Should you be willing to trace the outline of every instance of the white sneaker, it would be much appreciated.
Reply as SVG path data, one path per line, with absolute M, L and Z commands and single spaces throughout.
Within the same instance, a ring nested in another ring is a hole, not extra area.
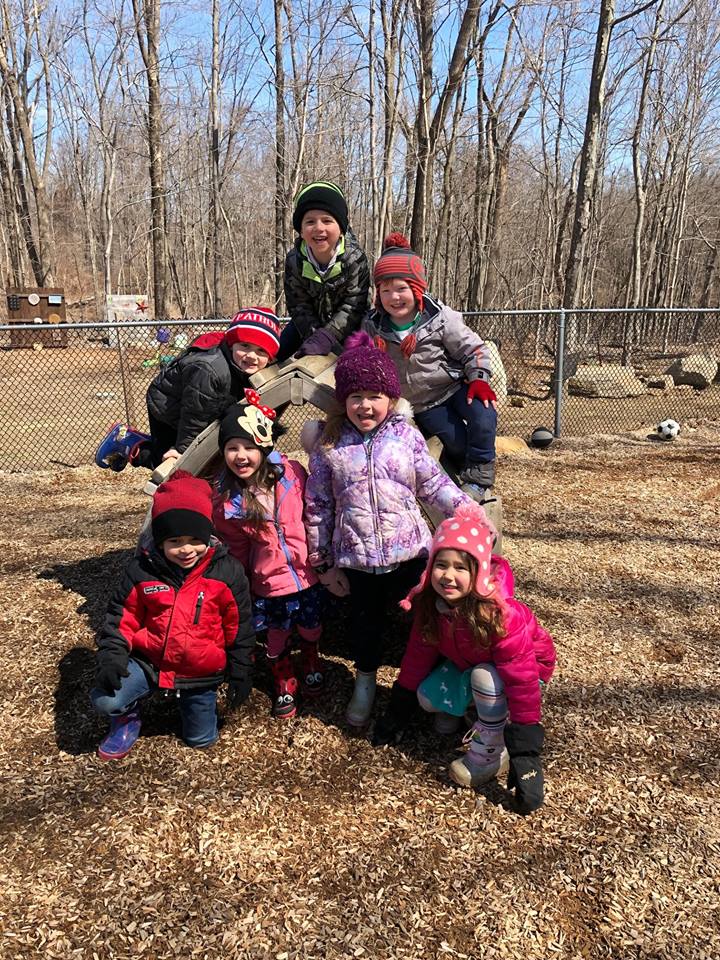
M 376 671 L 366 673 L 358 670 L 356 674 L 355 686 L 352 698 L 348 705 L 346 712 L 346 720 L 351 726 L 362 727 L 366 725 L 370 717 L 376 693 Z
M 447 736 L 456 732 L 460 726 L 461 718 L 445 712 L 439 712 L 434 714 L 434 719 L 433 724 L 435 732 L 441 735 Z

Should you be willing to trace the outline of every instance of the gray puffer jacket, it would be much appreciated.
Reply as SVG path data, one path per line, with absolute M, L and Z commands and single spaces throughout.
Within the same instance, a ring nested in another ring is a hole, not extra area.
M 398 369 L 403 397 L 409 401 L 415 412 L 421 413 L 445 402 L 458 388 L 464 380 L 471 381 L 479 379 L 489 381 L 491 371 L 489 350 L 480 337 L 466 326 L 460 313 L 425 294 L 423 311 L 408 334 L 416 337 L 415 349 L 407 358 L 400 349 L 404 338 L 393 325 L 385 311 L 373 310 L 362 326 L 372 337 L 379 336 L 386 342 L 387 351 Z
M 284 281 L 284 289 L 288 312 L 301 337 L 305 340 L 318 328 L 325 328 L 342 344 L 347 336 L 358 329 L 368 310 L 370 278 L 368 260 L 352 231 L 348 228 L 335 263 L 322 277 L 315 269 L 305 254 L 305 242 L 299 238 L 286 257 Z
M 250 386 L 250 379 L 232 363 L 231 352 L 223 340 L 219 346 L 205 346 L 217 341 L 219 334 L 213 333 L 202 336 L 158 374 L 150 384 L 146 396 L 148 410 L 153 417 L 177 430 L 175 447 L 181 454 L 209 424 L 222 417 L 226 410 L 243 396 L 244 389 Z

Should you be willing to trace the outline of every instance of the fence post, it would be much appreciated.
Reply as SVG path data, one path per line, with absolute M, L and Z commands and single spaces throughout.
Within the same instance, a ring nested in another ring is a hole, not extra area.
M 555 407 L 554 416 L 554 434 L 556 438 L 560 436 L 561 431 L 563 393 L 563 374 L 565 339 L 565 310 L 562 306 L 559 311 L 557 333 L 554 380 Z
M 121 327 L 119 323 L 115 328 L 118 360 L 122 386 L 126 420 L 127 426 L 132 426 L 134 422 L 134 406 L 133 399 L 131 395 L 131 386 L 129 382 L 129 372 L 126 366 L 126 360 L 125 349 L 122 344 L 121 339 Z

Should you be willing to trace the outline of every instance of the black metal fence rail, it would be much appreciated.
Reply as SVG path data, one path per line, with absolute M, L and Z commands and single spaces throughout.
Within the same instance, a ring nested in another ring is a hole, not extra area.
M 720 418 L 720 388 L 716 362 L 720 357 L 720 310 L 660 309 L 641 309 L 498 311 L 465 314 L 467 324 L 498 346 L 502 365 L 496 372 L 501 433 L 527 436 L 539 424 L 554 430 L 556 435 L 613 434 L 652 428 L 662 419 Z M 91 463 L 97 443 L 111 423 L 118 420 L 146 429 L 145 391 L 153 376 L 199 334 L 226 327 L 229 317 L 111 323 L 72 323 L 57 325 L 0 325 L 0 470 L 21 471 Z M 678 373 L 680 360 L 692 366 L 694 356 L 705 358 L 699 365 L 704 369 L 694 377 Z M 306 413 L 292 410 L 294 420 Z

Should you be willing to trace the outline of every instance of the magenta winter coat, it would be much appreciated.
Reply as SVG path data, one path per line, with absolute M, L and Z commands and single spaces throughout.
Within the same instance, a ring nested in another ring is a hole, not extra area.
M 489 649 L 480 648 L 464 622 L 449 615 L 439 615 L 439 643 L 435 646 L 424 641 L 417 626 L 413 625 L 398 677 L 399 685 L 414 692 L 442 658 L 447 658 L 462 672 L 481 663 L 493 663 L 503 682 L 511 722 L 522 724 L 539 724 L 541 717 L 541 699 L 539 681 L 548 682 L 555 668 L 556 654 L 552 637 L 538 622 L 529 608 L 514 598 L 514 576 L 505 558 L 493 556 L 491 570 L 505 610 L 506 636 L 495 640 Z
M 267 458 L 273 463 L 282 466 L 284 471 L 275 488 L 275 513 L 261 529 L 256 530 L 247 523 L 241 493 L 227 501 L 217 491 L 213 498 L 213 522 L 218 535 L 228 547 L 229 551 L 245 567 L 253 596 L 270 597 L 293 595 L 317 583 L 317 578 L 309 563 L 306 536 L 303 521 L 303 496 L 307 474 L 301 464 L 274 451 Z
M 318 566 L 325 563 L 357 569 L 388 566 L 426 555 L 431 542 L 431 534 L 418 506 L 417 500 L 449 517 L 459 505 L 470 499 L 449 478 L 430 455 L 424 438 L 400 412 L 392 414 L 367 438 L 346 419 L 337 442 L 332 448 L 316 442 L 312 448 L 305 497 L 305 520 L 311 564 Z

